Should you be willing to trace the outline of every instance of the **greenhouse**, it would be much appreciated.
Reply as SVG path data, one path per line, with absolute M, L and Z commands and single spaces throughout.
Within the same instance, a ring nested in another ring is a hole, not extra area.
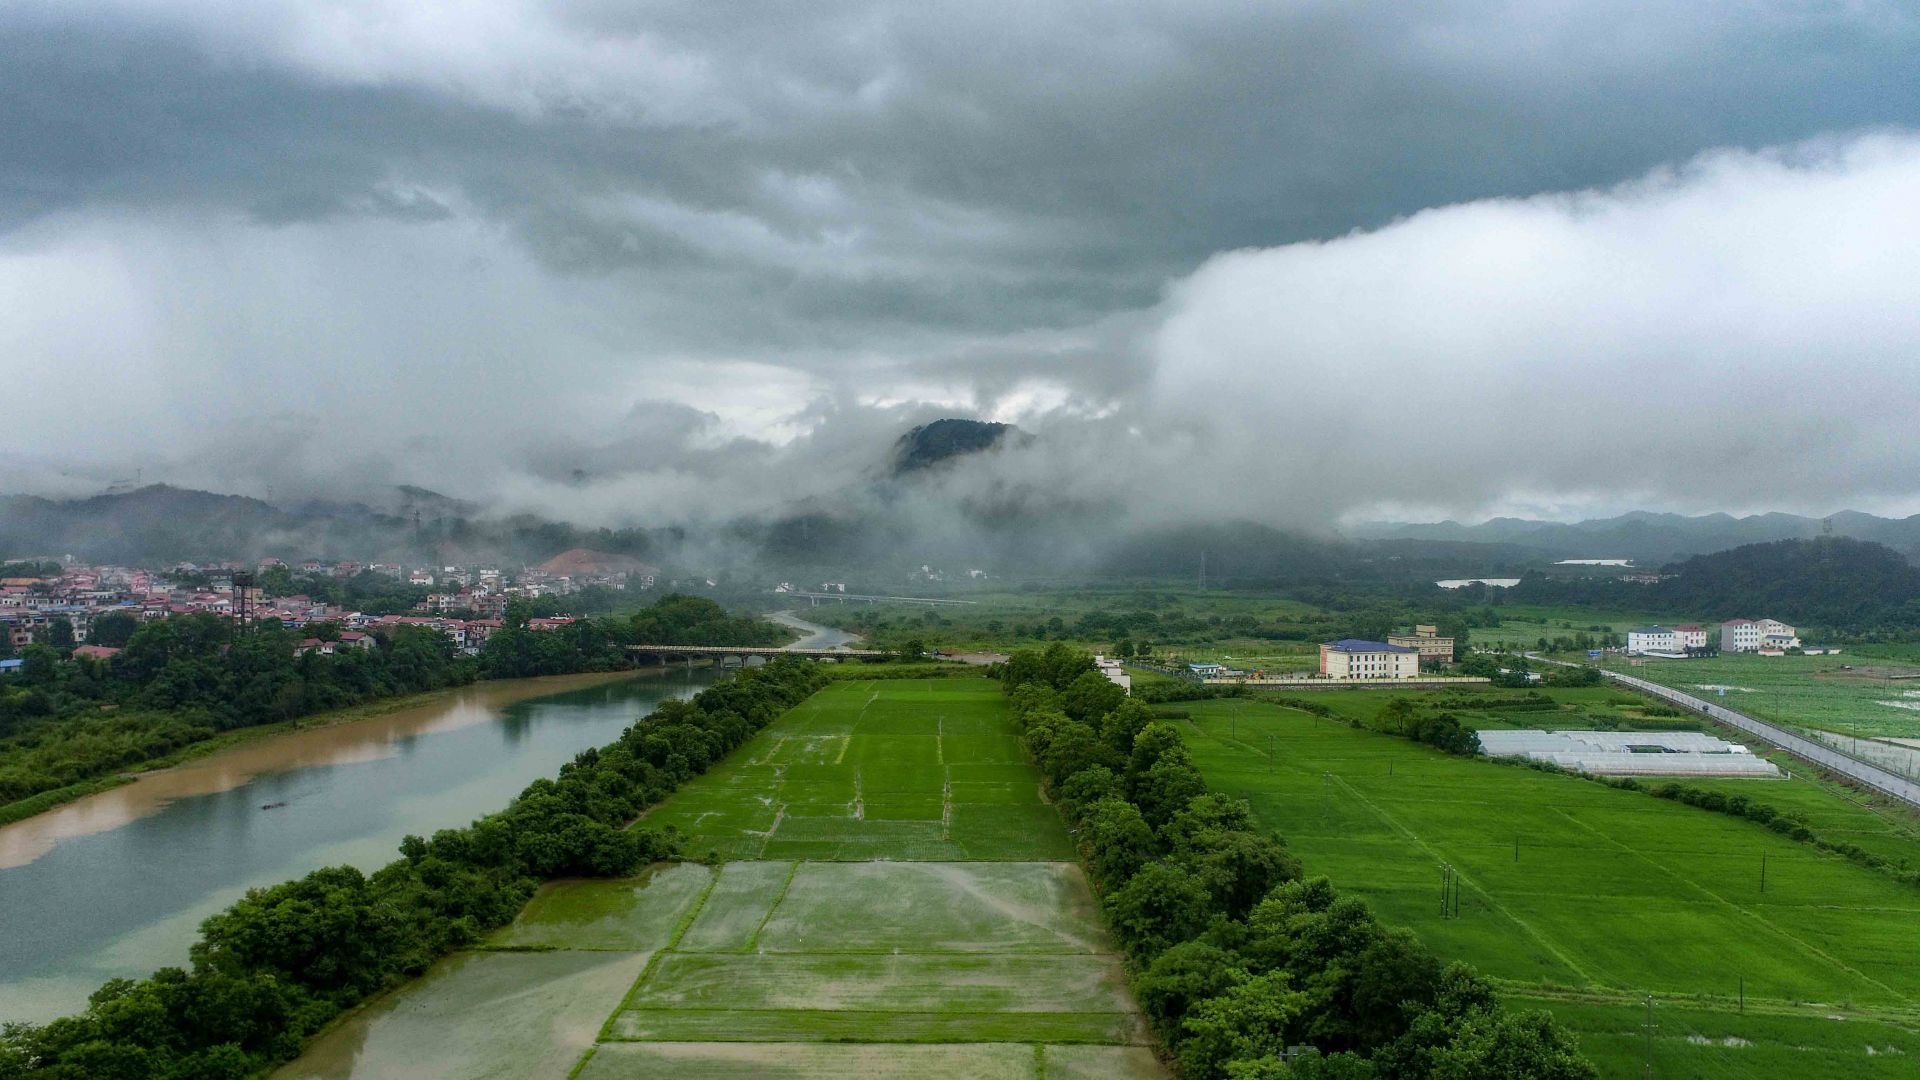
M 1483 730 L 1478 733 L 1482 750 L 1491 757 L 1521 757 L 1552 763 L 1568 769 L 1602 775 L 1644 775 L 1732 777 L 1779 777 L 1780 771 L 1773 763 L 1752 754 L 1747 747 L 1699 732 L 1683 731 L 1655 732 L 1509 730 Z

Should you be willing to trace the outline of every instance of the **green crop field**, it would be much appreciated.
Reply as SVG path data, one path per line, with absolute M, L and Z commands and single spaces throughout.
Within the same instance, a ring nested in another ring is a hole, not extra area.
M 1654 994 L 1656 1075 L 1911 1077 L 1920 1039 L 1920 891 L 1742 820 L 1576 778 L 1445 755 L 1417 744 L 1273 705 L 1213 700 L 1183 705 L 1196 760 L 1212 786 L 1248 799 L 1261 819 L 1286 837 L 1307 868 L 1369 900 L 1388 922 L 1408 925 L 1446 957 L 1466 960 L 1502 982 L 1517 997 L 1538 997 L 1584 1033 L 1582 1046 L 1613 1076 L 1639 1075 L 1646 1044 L 1644 994 Z M 1920 861 L 1910 829 L 1807 781 L 1745 781 L 1753 798 L 1807 810 L 1821 828 L 1872 836 L 1881 851 Z M 1566 712 L 1503 716 L 1518 726 L 1561 726 L 1598 712 L 1632 720 L 1636 711 L 1610 690 L 1556 692 Z M 1381 695 L 1332 694 L 1316 699 L 1355 716 L 1381 707 Z M 1461 884 L 1457 918 L 1441 914 L 1441 864 L 1451 864 Z
M 997 684 L 983 679 L 841 682 L 815 695 L 649 814 L 638 827 L 680 829 L 692 854 L 719 853 L 718 865 L 668 864 L 633 879 L 555 882 L 542 889 L 512 925 L 324 1035 L 282 1079 L 382 1076 L 641 1078 L 781 1077 L 1164 1077 L 1059 817 L 1041 798 L 1038 775 L 1022 760 Z
M 1074 856 L 1057 816 L 1040 798 L 1038 776 L 1023 760 L 995 683 L 982 679 L 941 680 L 848 682 L 825 689 L 653 812 L 643 824 L 647 828 L 675 827 L 688 836 L 689 852 L 716 851 L 724 859 L 903 860 L 1069 860 Z
M 1624 658 L 1609 661 L 1608 667 L 1720 702 L 1731 708 L 1790 727 L 1818 729 L 1848 735 L 1920 739 L 1920 678 L 1894 678 L 1889 675 L 1920 674 L 1920 666 L 1853 655 L 1765 657 L 1747 654 L 1696 660 L 1647 660 L 1634 667 Z

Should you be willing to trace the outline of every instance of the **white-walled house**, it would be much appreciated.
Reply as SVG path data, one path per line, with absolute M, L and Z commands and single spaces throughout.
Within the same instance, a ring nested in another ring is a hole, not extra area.
M 1655 625 L 1636 628 L 1629 631 L 1627 637 L 1627 655 L 1676 655 L 1685 652 L 1679 633 L 1673 629 Z
M 1344 680 L 1389 679 L 1415 679 L 1419 677 L 1419 653 L 1417 649 L 1380 642 L 1350 639 L 1320 645 L 1320 674 L 1331 679 Z
M 1798 648 L 1800 644 L 1795 627 L 1777 620 L 1764 618 L 1758 620 L 1736 619 L 1723 622 L 1721 630 L 1721 648 L 1723 652 L 1752 652 Z

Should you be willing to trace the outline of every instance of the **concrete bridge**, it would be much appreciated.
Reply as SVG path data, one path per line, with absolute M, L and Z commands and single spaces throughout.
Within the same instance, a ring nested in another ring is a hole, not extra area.
M 825 602 L 877 604 L 885 603 L 934 607 L 976 605 L 976 601 L 943 598 L 861 594 L 837 592 L 822 592 L 802 590 L 792 590 L 782 595 L 806 598 L 813 607 Z
M 797 648 L 730 646 L 642 644 L 628 647 L 628 652 L 637 657 L 652 657 L 664 664 L 673 658 L 722 660 L 732 658 L 744 661 L 753 657 L 771 658 L 792 657 L 817 660 L 862 661 L 890 659 L 894 654 L 885 651 L 838 648 Z

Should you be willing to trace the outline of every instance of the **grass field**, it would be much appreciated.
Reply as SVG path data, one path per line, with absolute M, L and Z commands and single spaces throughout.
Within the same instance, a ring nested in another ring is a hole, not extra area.
M 674 827 L 687 835 L 689 852 L 717 851 L 723 859 L 902 860 L 937 861 L 1002 860 L 1070 860 L 1074 855 L 1055 812 L 1040 800 L 1038 775 L 1023 760 L 995 684 L 983 679 L 850 682 L 823 690 L 649 815 L 644 828 Z
M 694 853 L 719 852 L 719 865 L 663 864 L 632 880 L 555 882 L 543 888 L 511 926 L 326 1034 L 281 1080 L 384 1076 L 637 1078 L 794 1077 L 1158 1078 L 1164 1076 L 1057 814 L 1041 800 L 1038 775 L 1022 761 L 997 684 L 980 679 L 840 683 L 822 691 L 649 814 L 640 827 L 681 829 Z
M 1260 818 L 1285 836 L 1308 869 L 1369 900 L 1388 922 L 1410 926 L 1445 957 L 1467 960 L 1520 996 L 1540 997 L 1584 1034 L 1582 1046 L 1613 1075 L 1638 1075 L 1645 1043 L 1643 994 L 1655 995 L 1655 1075 L 1912 1077 L 1920 1039 L 1920 891 L 1742 820 L 1570 777 L 1444 755 L 1412 743 L 1271 705 L 1214 701 L 1184 705 L 1195 758 L 1213 787 L 1248 798 Z M 1906 827 L 1805 782 L 1749 781 L 1753 797 L 1816 808 L 1825 828 L 1853 830 L 1920 858 Z M 1572 706 L 1562 719 L 1597 710 L 1631 714 L 1609 690 L 1558 693 Z M 1453 866 L 1462 884 L 1458 918 L 1442 917 L 1439 893 L 1442 863 Z M 1379 695 L 1333 694 L 1317 698 L 1346 713 L 1379 708 Z M 1530 727 L 1556 714 L 1514 714 L 1509 720 Z

